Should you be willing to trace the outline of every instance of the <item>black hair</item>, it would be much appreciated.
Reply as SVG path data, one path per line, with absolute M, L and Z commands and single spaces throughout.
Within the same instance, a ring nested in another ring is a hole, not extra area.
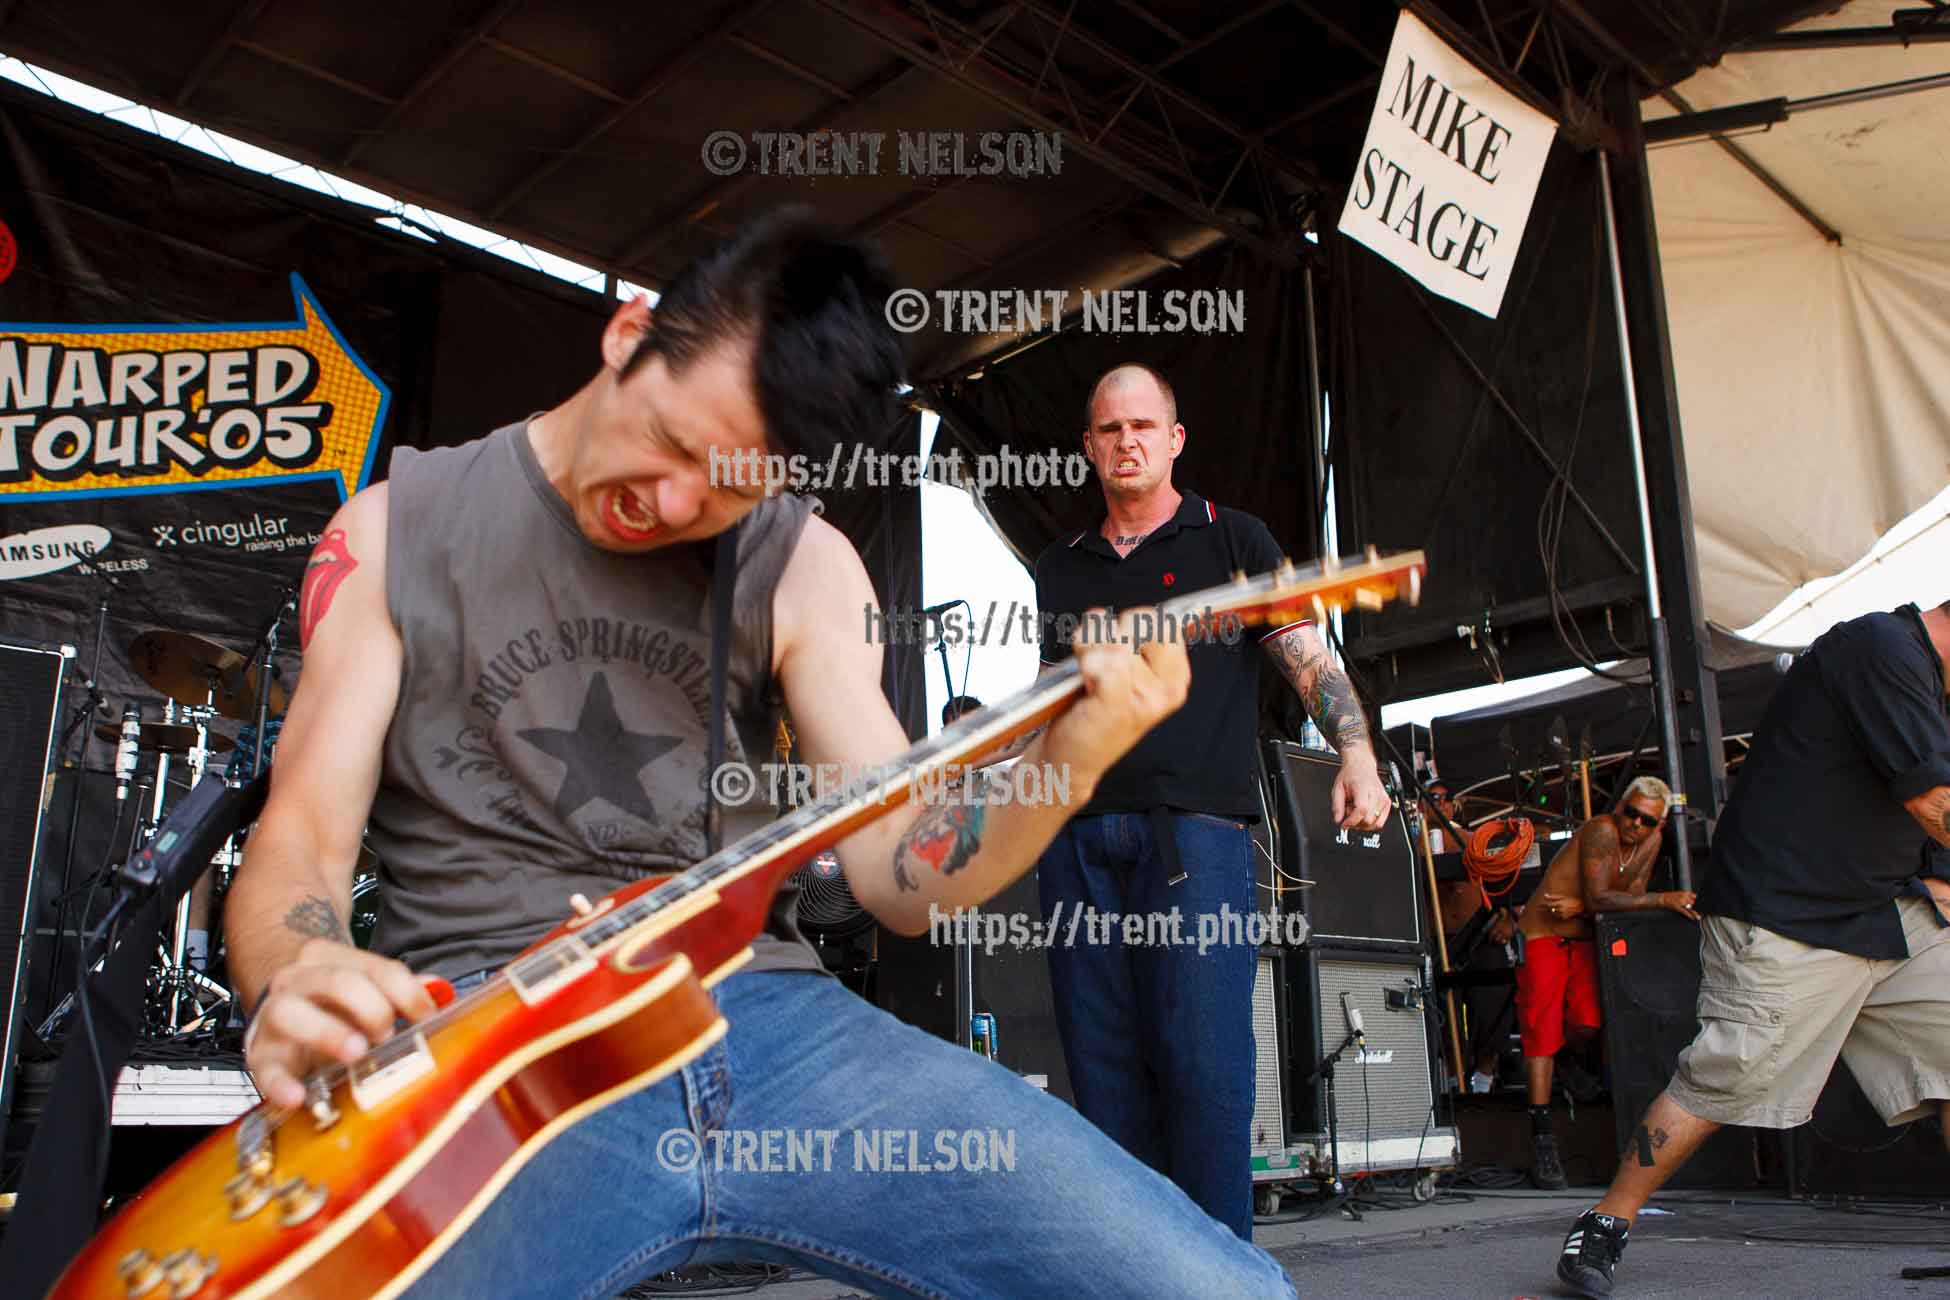
M 800 204 L 765 214 L 681 271 L 656 302 L 650 329 L 622 370 L 625 379 L 653 354 L 678 373 L 713 345 L 750 340 L 753 346 L 754 384 L 769 443 L 777 450 L 820 458 L 842 441 L 862 441 L 878 448 L 892 432 L 904 367 L 901 340 L 884 316 L 892 279 L 883 256 L 870 244 L 846 237 Z
M 980 699 L 967 695 L 957 695 L 944 704 L 942 712 L 942 721 L 944 726 L 950 724 L 960 715 L 981 709 L 982 705 Z

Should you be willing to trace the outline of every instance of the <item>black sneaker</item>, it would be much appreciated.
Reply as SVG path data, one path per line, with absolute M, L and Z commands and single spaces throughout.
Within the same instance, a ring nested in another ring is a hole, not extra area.
M 1607 1297 L 1612 1293 L 1614 1269 L 1625 1247 L 1629 1234 L 1629 1225 L 1623 1220 L 1589 1210 L 1575 1222 L 1565 1241 L 1556 1269 L 1558 1277 L 1579 1296 L 1589 1298 Z
M 1560 1190 L 1566 1188 L 1568 1184 L 1555 1142 L 1554 1135 L 1540 1133 L 1533 1135 L 1533 1163 L 1531 1171 L 1531 1179 L 1537 1188 L 1547 1190 Z

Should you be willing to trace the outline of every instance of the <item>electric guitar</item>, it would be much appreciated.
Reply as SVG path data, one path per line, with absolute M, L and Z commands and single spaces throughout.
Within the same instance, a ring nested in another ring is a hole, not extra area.
M 1066 710 L 1083 688 L 1073 659 L 1012 698 L 975 713 L 906 751 L 878 785 L 835 792 L 751 834 L 680 874 L 642 879 L 593 903 L 577 897 L 573 914 L 488 981 L 384 1041 L 355 1063 L 322 1067 L 307 1077 L 307 1104 L 288 1111 L 260 1105 L 203 1141 L 109 1221 L 64 1272 L 51 1294 L 57 1300 L 119 1298 L 395 1297 L 430 1267 L 542 1145 L 580 1118 L 673 1072 L 727 1033 L 708 988 L 746 962 L 780 884 L 811 858 L 910 799 L 930 772 L 979 760 Z M 1419 597 L 1424 561 L 1420 552 L 1378 558 L 1371 550 L 1365 560 L 1279 570 L 1165 602 L 1157 617 L 1217 635 L 1217 619 L 1257 625 Z

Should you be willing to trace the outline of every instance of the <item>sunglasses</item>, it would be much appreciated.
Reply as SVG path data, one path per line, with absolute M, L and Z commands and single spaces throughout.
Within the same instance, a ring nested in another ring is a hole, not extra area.
M 1628 807 L 1620 809 L 1620 815 L 1626 818 L 1637 822 L 1648 829 L 1655 829 L 1661 824 L 1662 818 L 1644 813 Z

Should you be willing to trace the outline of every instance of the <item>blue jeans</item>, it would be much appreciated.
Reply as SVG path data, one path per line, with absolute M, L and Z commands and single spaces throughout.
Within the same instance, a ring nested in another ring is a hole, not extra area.
M 1108 926 L 1104 942 L 1053 942 L 1048 949 L 1056 1016 L 1078 1110 L 1126 1150 L 1169 1177 L 1212 1217 L 1249 1241 L 1252 1227 L 1251 1143 L 1255 1058 L 1251 1005 L 1258 950 L 1243 935 L 1243 921 L 1256 905 L 1250 830 L 1241 821 L 1179 812 L 1170 817 L 1185 878 L 1172 885 L 1146 813 L 1116 813 L 1073 818 L 1043 855 L 1038 867 L 1041 909 L 1062 934 L 1075 914 L 1179 916 L 1183 943 L 1126 943 L 1122 926 Z M 1199 916 L 1212 916 L 1210 935 L 1234 941 L 1198 949 Z M 1240 919 L 1230 933 L 1217 926 L 1222 906 Z
M 1123 1153 L 1069 1108 L 994 1063 L 896 1020 L 817 973 L 776 971 L 733 975 L 715 990 L 730 1033 L 676 1074 L 590 1115 L 545 1145 L 452 1248 L 407 1292 L 408 1297 L 609 1297 L 652 1275 L 713 1262 L 754 1259 L 802 1267 L 879 1295 L 946 1297 L 1294 1297 L 1294 1290 L 1270 1255 L 1236 1240 L 1173 1186 Z

